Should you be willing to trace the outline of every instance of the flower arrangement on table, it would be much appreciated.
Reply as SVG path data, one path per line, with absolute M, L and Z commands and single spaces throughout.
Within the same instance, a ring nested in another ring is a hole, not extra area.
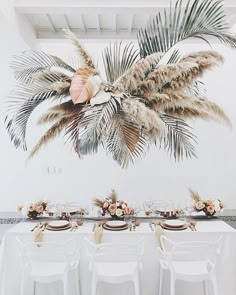
M 198 193 L 189 189 L 190 194 L 195 203 L 194 203 L 193 207 L 196 212 L 203 212 L 208 216 L 212 216 L 221 211 L 223 208 L 224 207 L 220 199 L 210 199 L 202 200 Z
M 45 212 L 47 212 L 47 202 L 45 201 L 39 201 L 36 203 L 31 203 L 28 205 L 23 206 L 21 205 L 18 206 L 17 210 L 21 212 L 23 216 L 33 219 L 36 218 L 40 215 L 41 215 Z
M 99 207 L 101 210 L 102 217 L 103 215 L 104 217 L 106 213 L 110 214 L 111 217 L 115 219 L 119 219 L 123 218 L 124 215 L 129 215 L 133 214 L 133 209 L 129 207 L 127 202 L 123 200 L 119 200 L 117 194 L 113 189 L 109 196 L 105 199 L 101 199 L 95 198 L 94 201 L 95 206 Z

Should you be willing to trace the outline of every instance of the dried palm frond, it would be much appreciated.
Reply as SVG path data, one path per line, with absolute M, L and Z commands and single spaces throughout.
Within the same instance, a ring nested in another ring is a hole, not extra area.
M 160 144 L 161 148 L 162 146 L 169 152 L 171 157 L 173 155 L 175 160 L 182 160 L 184 157 L 189 158 L 196 157 L 195 149 L 193 143 L 196 143 L 196 137 L 192 134 L 190 130 L 190 126 L 182 120 L 178 118 L 162 114 L 160 117 L 166 125 L 168 130 L 166 134 L 160 138 Z
M 85 67 L 90 67 L 88 68 L 94 69 L 96 68 L 92 60 L 92 59 L 89 54 L 80 43 L 80 42 L 73 32 L 69 30 L 64 30 L 64 32 L 67 38 L 70 39 L 77 50 L 83 62 Z
M 127 92 L 135 95 L 137 91 L 137 87 L 140 83 L 144 81 L 144 80 L 151 71 L 155 68 L 159 61 L 162 55 L 156 53 L 146 57 L 135 63 L 121 76 L 113 83 L 114 87 L 121 92 Z
M 134 163 L 136 159 L 145 154 L 145 149 L 147 145 L 147 142 L 145 138 L 142 134 L 138 125 L 133 122 L 132 118 L 125 113 L 121 111 L 114 115 L 111 124 L 108 128 L 106 136 L 104 145 L 107 151 L 112 155 L 113 159 L 119 163 L 122 168 L 126 168 L 130 163 Z
M 105 70 L 107 81 L 111 84 L 113 83 L 131 67 L 136 61 L 139 55 L 139 51 L 136 49 L 134 49 L 134 45 L 131 43 L 127 44 L 123 47 L 121 41 L 120 43 L 116 42 L 112 46 L 111 44 L 104 49 L 103 56 L 103 62 Z
M 165 53 L 177 43 L 188 38 L 199 38 L 209 43 L 208 38 L 209 36 L 213 36 L 223 43 L 229 45 L 234 48 L 236 47 L 236 38 L 228 32 L 230 26 L 226 20 L 226 16 L 223 9 L 223 1 L 195 0 L 188 0 L 186 4 L 181 0 L 176 2 L 174 7 L 170 4 L 170 9 L 164 9 L 164 13 L 160 13 L 150 21 L 144 29 L 140 29 L 138 33 L 138 40 L 141 58 L 156 52 L 161 52 Z
M 30 83 L 32 82 L 32 78 L 34 74 L 42 71 L 47 69 L 49 70 L 53 67 L 64 69 L 72 73 L 72 75 L 75 71 L 76 70 L 56 56 L 50 55 L 40 51 L 36 51 L 30 50 L 31 51 L 26 51 L 22 53 L 22 54 L 18 56 L 14 56 L 14 59 L 11 64 L 11 68 L 13 69 L 14 73 L 16 79 L 23 83 Z
M 188 188 L 188 190 L 192 199 L 196 202 L 200 201 L 201 199 L 200 195 L 195 191 L 191 190 L 193 189 Z
M 29 156 L 29 159 L 36 155 L 40 149 L 44 146 L 50 141 L 56 138 L 66 127 L 70 121 L 71 120 L 70 117 L 64 117 L 66 118 L 62 118 L 57 122 L 44 134 L 36 145 L 32 150 Z
M 101 199 L 95 198 L 94 197 L 93 204 L 96 206 L 102 208 L 105 202 L 106 201 Z
M 115 204 L 116 203 L 118 199 L 118 195 L 116 191 L 114 190 L 112 190 L 108 197 L 111 201 L 112 204 Z

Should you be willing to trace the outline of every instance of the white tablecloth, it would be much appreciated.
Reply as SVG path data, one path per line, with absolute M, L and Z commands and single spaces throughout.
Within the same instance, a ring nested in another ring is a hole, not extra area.
M 236 281 L 235 277 L 236 271 L 236 253 L 235 249 L 236 241 L 236 231 L 224 222 L 216 219 L 200 221 L 197 224 L 197 232 L 193 232 L 188 229 L 183 231 L 165 231 L 164 234 L 172 239 L 181 241 L 186 240 L 208 240 L 215 241 L 219 236 L 223 235 L 224 239 L 224 244 L 217 268 L 219 288 L 219 294 L 232 295 L 236 295 Z M 141 274 L 141 295 L 158 295 L 158 281 L 159 269 L 158 258 L 156 248 L 158 244 L 155 234 L 150 228 L 148 223 L 142 223 L 133 233 L 128 230 L 117 232 L 103 230 L 103 242 L 114 242 L 118 241 L 131 242 L 137 242 L 144 238 L 144 245 L 143 268 Z M 33 233 L 30 231 L 33 226 L 31 222 L 19 223 L 7 232 L 2 242 L 0 249 L 0 285 L 1 295 L 19 295 L 22 269 L 22 265 L 18 252 L 16 240 L 16 236 L 21 236 L 33 240 Z M 81 295 L 91 295 L 91 274 L 88 269 L 88 265 L 84 253 L 84 237 L 94 240 L 93 223 L 86 223 L 75 232 L 70 232 L 69 230 L 58 232 L 44 231 L 44 241 L 62 241 L 75 235 L 80 241 L 82 249 L 82 254 L 80 268 L 80 277 Z M 99 295 L 122 294 L 126 295 L 133 294 L 133 285 L 128 283 L 117 287 L 102 284 L 98 286 L 97 293 Z M 198 295 L 203 294 L 203 284 L 192 284 L 184 282 L 177 282 L 176 295 Z M 36 295 L 63 295 L 61 282 L 54 284 L 42 285 L 38 284 L 36 288 Z M 169 295 L 169 277 L 167 271 L 164 278 L 164 286 L 163 295 Z M 71 284 L 71 295 L 74 295 L 73 290 L 73 284 Z M 210 291 L 209 295 L 213 294 Z

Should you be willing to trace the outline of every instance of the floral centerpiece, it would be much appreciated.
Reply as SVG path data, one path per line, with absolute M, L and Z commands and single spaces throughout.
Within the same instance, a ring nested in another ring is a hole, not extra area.
M 210 199 L 202 200 L 198 193 L 193 191 L 190 189 L 189 188 L 190 194 L 191 196 L 195 203 L 194 203 L 193 207 L 196 212 L 203 212 L 208 216 L 212 216 L 219 212 L 223 209 L 223 205 L 220 199 Z
M 39 201 L 36 203 L 32 203 L 24 205 L 25 206 L 19 205 L 17 209 L 17 210 L 21 212 L 23 216 L 33 219 L 37 218 L 38 216 L 43 214 L 43 213 L 47 211 L 47 202 L 45 201 Z
M 118 197 L 116 191 L 112 190 L 112 191 L 109 196 L 105 199 L 101 199 L 95 198 L 94 200 L 94 204 L 98 207 L 100 208 L 102 216 L 105 216 L 108 212 L 112 218 L 117 219 L 121 219 L 125 216 L 123 215 L 129 215 L 133 213 L 133 209 L 129 207 L 127 202 L 121 199 L 118 199 Z

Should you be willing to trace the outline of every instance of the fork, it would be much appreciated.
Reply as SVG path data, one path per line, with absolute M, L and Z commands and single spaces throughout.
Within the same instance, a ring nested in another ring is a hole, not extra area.
M 149 226 L 152 232 L 153 231 L 154 231 L 152 224 L 152 222 L 149 222 Z
M 96 227 L 96 223 L 94 223 L 92 231 L 94 232 Z
M 196 227 L 196 223 L 198 222 L 192 220 L 191 222 L 190 220 L 190 223 L 194 231 L 197 231 Z

